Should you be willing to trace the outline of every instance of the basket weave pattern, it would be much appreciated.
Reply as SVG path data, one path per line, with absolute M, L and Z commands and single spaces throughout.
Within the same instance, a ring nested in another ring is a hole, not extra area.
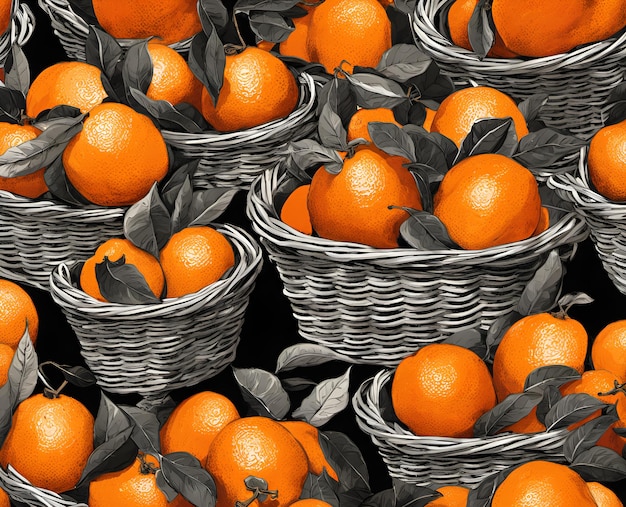
M 27 5 L 22 3 L 18 0 L 13 0 L 12 7 L 12 18 L 9 28 L 5 33 L 0 35 L 0 67 L 3 67 L 10 50 L 12 44 L 16 43 L 21 46 L 25 44 L 33 34 L 35 25 L 35 17 L 31 10 Z
M 80 503 L 66 499 L 54 492 L 33 486 L 30 482 L 9 465 L 6 471 L 0 466 L 0 483 L 2 488 L 10 495 L 13 500 L 21 502 L 30 507 L 88 507 L 88 504 Z

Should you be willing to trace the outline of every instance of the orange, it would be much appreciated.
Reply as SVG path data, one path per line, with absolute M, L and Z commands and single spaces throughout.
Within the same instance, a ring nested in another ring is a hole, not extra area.
M 216 106 L 205 87 L 202 92 L 202 114 L 217 131 L 227 132 L 250 128 L 288 116 L 295 108 L 298 101 L 299 89 L 295 77 L 284 63 L 271 53 L 255 47 L 248 47 L 236 55 L 227 55 L 224 71 L 224 83 L 220 92 Z
M 230 422 L 240 417 L 235 405 L 226 397 L 218 393 L 205 391 L 193 395 L 187 398 L 178 405 L 170 415 L 160 431 L 161 453 L 166 454 L 174 452 L 184 451 L 191 454 L 204 464 L 207 458 L 209 446 L 218 432 Z
M 321 475 L 324 469 L 335 481 L 339 480 L 336 472 L 328 462 L 319 443 L 319 430 L 314 426 L 304 421 L 279 421 L 296 439 L 306 452 L 309 463 L 309 471 L 316 475 Z
M 392 404 L 397 416 L 415 435 L 455 437 L 471 437 L 473 433 L 473 426 L 480 416 L 495 406 L 496 398 L 490 373 L 486 365 L 480 357 L 472 351 L 460 346 L 449 344 L 436 343 L 424 346 L 411 356 L 404 359 L 399 363 L 393 378 L 391 390 Z
M 438 217 L 446 227 L 451 239 L 464 249 L 482 249 L 519 241 L 530 237 L 537 227 L 541 213 L 541 201 L 537 183 L 533 174 L 523 166 L 514 160 L 499 154 L 479 154 L 462 160 L 450 169 L 445 175 L 434 197 L 434 215 Z
M 297 5 L 303 8 L 308 12 L 305 16 L 293 18 L 294 30 L 289 34 L 288 38 L 279 44 L 279 51 L 281 55 L 290 56 L 300 58 L 306 61 L 312 61 L 308 47 L 308 37 L 309 27 L 315 7 L 302 4 Z
M 374 67 L 378 64 L 384 52 L 391 48 L 392 43 L 391 34 L 391 24 L 384 9 L 377 0 L 325 0 L 314 11 L 310 22 L 308 34 L 308 50 L 312 60 L 324 66 L 327 72 L 332 74 L 335 68 L 340 66 L 341 62 L 345 60 L 349 65 L 342 67 L 350 72 L 353 66 Z
M 99 246 L 93 256 L 86 260 L 81 270 L 80 279 L 80 286 L 84 292 L 101 301 L 106 301 L 100 291 L 96 276 L 95 268 L 96 264 L 102 263 L 107 256 L 110 262 L 118 261 L 124 255 L 126 264 L 134 265 L 144 277 L 155 297 L 160 298 L 164 288 L 165 280 L 163 272 L 158 260 L 148 252 L 135 246 L 129 239 L 113 238 L 106 241 Z
M 0 189 L 9 191 L 15 194 L 31 198 L 35 198 L 40 196 L 48 190 L 44 177 L 45 168 L 41 168 L 30 174 L 11 178 L 0 177 Z M 25 142 L 36 138 L 42 131 L 30 125 L 20 125 L 0 122 L 0 155 L 4 154 L 8 149 L 19 145 Z
M 450 486 L 444 486 L 437 489 L 436 491 L 444 495 L 426 504 L 427 507 L 464 507 L 466 506 L 470 490 L 467 487 L 452 485 Z
M 431 109 L 427 107 L 425 108 L 426 112 L 426 116 L 422 126 L 427 132 L 430 132 L 432 127 L 432 122 L 436 113 L 436 110 Z
M 168 46 L 152 41 L 147 44 L 148 52 L 152 61 L 153 69 L 151 81 L 146 93 L 147 97 L 156 100 L 165 100 L 174 105 L 184 102 L 191 104 L 199 110 L 201 109 L 201 95 L 203 86 L 190 69 L 185 59 L 176 51 Z
M 307 202 L 310 185 L 301 185 L 292 192 L 285 201 L 281 209 L 280 216 L 281 220 L 286 224 L 302 233 L 312 235 L 312 228 Z
M 70 61 L 56 63 L 42 70 L 32 82 L 26 96 L 26 115 L 32 118 L 36 117 L 43 111 L 59 105 L 68 105 L 78 108 L 82 113 L 86 113 L 102 102 L 107 95 L 102 83 L 100 69 L 84 62 Z
M 252 416 L 238 419 L 230 423 L 217 434 L 210 447 L 206 468 L 216 482 L 217 490 L 217 500 L 216 507 L 232 507 L 238 501 L 245 502 L 253 496 L 252 492 L 246 488 L 244 481 L 249 475 L 266 480 L 269 490 L 278 492 L 278 499 L 268 499 L 262 504 L 256 500 L 249 504 L 252 507 L 287 507 L 299 499 L 309 468 L 307 456 L 303 448 L 287 429 L 277 422 L 266 417 Z
M 165 276 L 167 291 L 167 298 L 173 298 L 196 292 L 220 279 L 228 269 L 234 266 L 235 259 L 233 249 L 228 239 L 220 232 L 208 226 L 187 227 L 172 235 L 167 244 L 162 248 L 159 259 Z
M 9 29 L 9 25 L 11 21 L 13 0 L 0 0 L 0 34 L 4 34 Z
M 522 392 L 527 375 L 537 367 L 552 365 L 565 365 L 573 368 L 582 374 L 586 355 L 588 338 L 585 330 L 581 323 L 569 317 L 546 313 L 540 313 L 524 317 L 511 326 L 504 335 L 496 350 L 493 363 L 493 377 L 498 401 L 504 400 L 509 394 Z
M 39 325 L 39 318 L 38 313 L 33 301 L 28 293 L 17 284 L 8 280 L 0 280 L 0 342 L 10 346 L 14 349 L 18 346 L 19 342 L 23 335 L 28 324 L 29 335 L 34 344 L 37 338 Z
M 184 40 L 198 33 L 201 29 L 196 0 L 134 0 L 130 3 L 126 0 L 93 0 L 92 4 L 96 18 L 105 31 L 114 37 L 119 38 L 141 39 L 155 36 L 160 43 L 170 44 Z
M 492 507 L 573 507 L 594 507 L 596 504 L 585 481 L 574 471 L 565 465 L 539 460 L 535 460 L 526 463 L 513 470 L 497 488 L 491 503 Z
M 541 432 L 546 430 L 545 425 L 538 420 L 536 413 L 538 407 L 534 407 L 529 414 L 525 416 L 518 421 L 502 429 L 500 432 L 506 432 L 508 431 L 516 433 L 536 433 Z
M 140 454 L 131 465 L 121 471 L 105 473 L 95 478 L 89 485 L 89 496 L 88 503 L 90 507 L 110 507 L 114 506 L 135 507 L 193 507 L 181 494 L 176 496 L 172 502 L 168 502 L 166 497 L 156 484 L 155 472 L 158 468 L 159 461 L 152 456 Z
M 478 86 L 460 89 L 447 96 L 441 103 L 432 121 L 431 132 L 437 132 L 451 139 L 459 147 L 463 139 L 470 131 L 474 122 L 480 119 L 491 118 L 512 118 L 518 139 L 528 134 L 526 120 L 513 99 L 506 94 L 494 88 L 486 86 Z
M 595 369 L 605 369 L 620 377 L 626 378 L 626 320 L 621 320 L 611 323 L 604 327 L 598 334 L 592 344 L 591 349 L 591 357 L 593 365 Z
M 357 151 L 353 157 L 344 160 L 343 167 L 337 175 L 331 174 L 322 167 L 313 176 L 309 192 L 308 205 L 312 226 L 319 236 L 332 240 L 357 242 L 379 248 L 393 248 L 398 246 L 398 241 L 400 226 L 408 217 L 407 211 L 399 209 L 389 209 L 389 206 L 402 206 L 417 209 L 422 209 L 420 194 L 414 179 L 410 172 L 402 166 L 400 157 L 386 157 L 373 150 L 365 148 Z
M 272 51 L 276 43 L 268 41 L 262 40 L 260 40 L 256 45 L 257 48 L 267 51 Z
M 392 123 L 401 128 L 401 124 L 396 121 L 392 110 L 387 108 L 381 108 L 367 109 L 361 108 L 352 116 L 348 125 L 347 134 L 347 141 L 349 142 L 358 138 L 362 138 L 372 143 L 372 140 L 368 130 L 368 126 L 370 122 L 379 122 Z
M 587 482 L 587 485 L 592 496 L 598 507 L 623 507 L 623 504 L 615 493 L 607 487 L 597 482 Z
M 597 0 L 587 3 L 587 9 L 584 21 L 577 26 L 572 32 L 570 36 L 577 45 L 587 44 L 593 42 L 602 41 L 613 36 L 623 29 L 626 25 L 626 11 L 621 0 Z
M 291 504 L 289 507 L 332 507 L 332 505 L 322 500 L 316 499 L 302 499 L 304 500 L 299 500 Z
M 90 412 L 77 400 L 65 395 L 50 399 L 41 394 L 35 394 L 20 403 L 13 414 L 11 427 L 0 452 L 0 462 L 4 468 L 10 464 L 36 487 L 44 488 L 59 493 L 73 488 L 80 478 L 89 456 L 93 450 L 94 419 Z
M 535 229 L 532 234 L 532 236 L 536 236 L 544 232 L 548 229 L 550 224 L 549 221 L 549 211 L 547 207 L 542 206 L 540 212 L 540 216 L 539 221 Z
M 8 379 L 8 372 L 15 352 L 13 348 L 8 345 L 4 344 L 0 344 L 0 387 L 6 383 Z
M 0 507 L 11 507 L 9 495 L 2 489 L 0 489 Z
M 126 105 L 108 102 L 94 107 L 85 121 L 82 130 L 70 140 L 63 154 L 63 163 L 67 177 L 78 192 L 91 202 L 103 206 L 126 206 L 134 204 L 146 195 L 154 183 L 162 180 L 168 172 L 169 158 L 166 145 L 160 132 L 148 117 L 135 111 Z
M 626 120 L 619 123 L 601 128 L 592 138 L 589 146 L 588 157 L 588 169 L 590 179 L 598 193 L 613 201 L 626 201 Z

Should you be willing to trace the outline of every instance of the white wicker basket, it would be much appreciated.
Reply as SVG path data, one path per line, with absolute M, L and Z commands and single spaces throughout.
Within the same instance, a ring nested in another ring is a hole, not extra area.
M 27 43 L 34 31 L 35 25 L 35 17 L 30 8 L 19 0 L 13 0 L 12 7 L 12 13 L 11 22 L 9 28 L 4 34 L 0 34 L 0 67 L 3 67 L 11 48 L 12 44 L 16 43 L 21 46 Z
M 65 498 L 54 492 L 33 486 L 28 480 L 16 471 L 13 467 L 9 465 L 6 471 L 0 466 L 0 487 L 6 491 L 12 499 L 30 507 L 89 507 L 84 503 L 79 503 Z

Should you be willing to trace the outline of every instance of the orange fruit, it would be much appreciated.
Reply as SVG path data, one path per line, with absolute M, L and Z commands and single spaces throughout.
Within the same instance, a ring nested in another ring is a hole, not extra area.
M 312 228 L 307 202 L 310 185 L 301 185 L 292 192 L 285 201 L 281 209 L 280 215 L 281 221 L 304 234 L 312 235 Z
M 598 334 L 594 340 L 591 347 L 591 357 L 594 368 L 607 370 L 620 377 L 626 378 L 626 320 L 620 320 L 611 323 L 604 327 Z
M 307 456 L 303 448 L 287 429 L 277 422 L 266 417 L 252 416 L 238 419 L 230 423 L 217 434 L 210 446 L 206 468 L 215 480 L 217 488 L 217 500 L 216 507 L 231 507 L 238 501 L 245 502 L 253 496 L 252 492 L 246 488 L 244 481 L 249 475 L 266 480 L 269 490 L 278 491 L 278 498 L 262 503 L 274 507 L 287 507 L 299 499 L 309 468 Z M 258 507 L 263 505 L 255 499 L 249 506 Z
M 626 119 L 616 124 L 606 126 L 600 129 L 591 139 L 588 154 L 588 170 L 590 179 L 598 193 L 613 201 L 626 201 Z
M 196 227 L 187 227 L 172 235 L 167 244 L 162 248 L 159 259 L 165 276 L 167 291 L 167 298 L 173 298 L 196 292 L 220 279 L 235 263 L 234 251 L 229 241 L 222 233 L 208 226 L 198 226 Z
M 307 10 L 307 14 L 301 17 L 293 18 L 294 29 L 289 35 L 286 40 L 282 41 L 279 45 L 279 51 L 281 55 L 290 56 L 300 58 L 306 61 L 312 61 L 308 47 L 308 37 L 309 27 L 315 7 L 302 4 L 297 5 Z
M 316 171 L 312 179 L 308 200 L 308 207 L 313 228 L 321 237 L 339 241 L 349 241 L 368 245 L 379 248 L 397 248 L 400 227 L 402 223 L 409 216 L 405 210 L 388 208 L 393 205 L 421 209 L 421 198 L 415 181 L 409 170 L 402 166 L 400 157 L 386 157 L 376 151 L 365 148 L 357 151 L 353 157 L 344 160 L 342 171 L 335 175 L 331 174 L 322 167 Z
M 573 368 L 582 374 L 587 351 L 588 336 L 581 322 L 563 315 L 563 317 L 548 313 L 540 313 L 524 317 L 511 326 L 504 335 L 496 350 L 493 363 L 493 378 L 498 400 L 502 402 L 509 394 L 522 392 L 526 378 L 531 371 L 539 367 L 553 365 L 565 365 Z
M 6 344 L 0 343 L 0 387 L 6 383 L 8 379 L 8 373 L 15 351 L 13 348 Z
M 450 236 L 463 249 L 481 249 L 514 242 L 529 238 L 537 227 L 541 213 L 541 200 L 536 179 L 530 171 L 514 160 L 500 154 L 481 154 L 465 158 L 450 169 L 444 176 L 434 198 L 434 213 L 445 225 Z
M 26 115 L 32 118 L 36 117 L 43 111 L 59 105 L 68 105 L 78 108 L 82 113 L 86 113 L 101 103 L 107 95 L 102 83 L 100 69 L 84 62 L 72 61 L 56 63 L 42 70 L 32 82 L 26 96 Z
M 569 507 L 573 506 L 582 507 L 594 507 L 596 504 L 586 483 L 579 474 L 564 465 L 540 460 L 535 460 L 523 464 L 511 472 L 497 488 L 491 502 L 492 507 L 539 507 Z
M 135 111 L 126 105 L 109 102 L 94 107 L 85 121 L 82 130 L 71 139 L 64 151 L 62 160 L 68 179 L 80 194 L 93 203 L 103 206 L 126 206 L 134 204 L 146 195 L 154 183 L 162 180 L 168 172 L 169 158 L 166 145 L 160 132 L 148 117 Z
M 394 375 L 391 388 L 392 405 L 397 416 L 414 434 L 425 436 L 472 437 L 474 424 L 480 416 L 495 406 L 496 398 L 490 373 L 486 365 L 480 357 L 472 351 L 463 347 L 450 344 L 436 343 L 424 346 L 414 354 L 403 359 L 399 364 Z
M 587 485 L 592 496 L 598 507 L 623 507 L 623 504 L 615 493 L 607 487 L 597 482 L 587 482 Z
M 11 507 L 9 495 L 2 489 L 0 489 L 0 507 Z
M 480 119 L 491 118 L 503 118 L 512 117 L 518 139 L 528 134 L 526 120 L 513 99 L 506 94 L 494 88 L 486 86 L 477 86 L 460 89 L 447 96 L 441 103 L 432 121 L 431 132 L 437 132 L 448 137 L 459 147 L 463 139 L 470 131 L 474 122 Z
M 548 229 L 550 224 L 549 221 L 549 211 L 547 207 L 542 206 L 540 212 L 540 216 L 539 221 L 535 229 L 532 234 L 532 236 L 536 236 L 544 232 Z
M 20 403 L 13 414 L 11 427 L 0 452 L 0 462 L 5 469 L 9 463 L 36 487 L 48 489 L 58 493 L 72 489 L 80 478 L 89 456 L 93 450 L 94 419 L 90 412 L 78 401 L 66 395 L 60 395 L 56 398 L 51 399 L 41 394 L 35 394 Z
M 158 260 L 148 252 L 136 246 L 128 239 L 112 238 L 101 244 L 96 250 L 93 256 L 86 260 L 81 270 L 80 279 L 81 290 L 100 301 L 106 302 L 100 291 L 96 276 L 95 268 L 96 264 L 102 263 L 107 256 L 110 262 L 118 261 L 124 255 L 126 264 L 134 265 L 144 277 L 155 297 L 160 298 L 164 288 L 165 280 L 163 272 Z
M 147 97 L 156 100 L 165 100 L 175 105 L 186 102 L 201 110 L 201 95 L 203 86 L 190 69 L 185 59 L 176 51 L 168 46 L 151 41 L 147 45 L 148 52 L 152 61 L 153 69 L 151 81 L 146 93 Z
M 268 41 L 263 40 L 259 40 L 261 41 L 257 42 L 256 47 L 265 51 L 272 51 L 272 50 L 276 44 L 276 43 Z
M 372 143 L 372 140 L 368 130 L 368 126 L 370 122 L 379 122 L 392 123 L 401 128 L 401 124 L 396 121 L 392 110 L 387 108 L 379 108 L 367 109 L 361 108 L 352 116 L 348 125 L 347 134 L 347 141 L 349 142 L 358 138 L 362 138 Z
M 8 280 L 0 280 L 0 342 L 10 346 L 14 349 L 18 346 L 19 342 L 25 331 L 26 325 L 28 325 L 29 336 L 35 345 L 39 326 L 39 318 L 38 313 L 33 301 L 28 293 L 17 284 Z
M 309 463 L 309 471 L 316 475 L 321 475 L 324 469 L 335 481 L 339 480 L 336 472 L 328 462 L 319 443 L 319 430 L 314 426 L 304 421 L 279 421 L 296 439 L 306 452 Z
M 426 108 L 426 116 L 422 126 L 427 132 L 430 132 L 432 127 L 432 122 L 436 113 L 436 110 L 431 109 L 427 107 Z
M 0 177 L 0 189 L 5 190 L 24 197 L 35 198 L 40 196 L 48 190 L 44 177 L 45 168 L 42 168 L 30 174 L 11 178 Z M 8 149 L 19 145 L 25 142 L 36 138 L 42 131 L 30 125 L 20 125 L 0 122 L 0 155 L 4 154 Z
M 295 77 L 284 63 L 271 53 L 255 47 L 248 47 L 236 55 L 227 55 L 224 71 L 224 82 L 215 107 L 211 96 L 204 87 L 201 99 L 203 116 L 218 131 L 227 132 L 250 128 L 288 116 L 295 108 L 298 102 L 299 90 Z
M 13 0 L 0 0 L 0 34 L 4 34 L 9 29 L 9 25 L 11 21 Z
M 172 502 L 168 502 L 166 497 L 156 484 L 155 472 L 159 463 L 157 459 L 150 455 L 140 454 L 131 465 L 120 471 L 106 473 L 99 476 L 90 482 L 88 503 L 90 507 L 109 507 L 113 506 L 136 507 L 192 507 L 191 503 L 184 499 L 182 495 L 177 495 Z
M 161 453 L 166 454 L 174 452 L 184 451 L 191 454 L 204 464 L 207 458 L 209 446 L 218 432 L 230 422 L 240 417 L 235 405 L 226 397 L 218 393 L 207 391 L 202 391 L 187 398 L 178 405 L 170 415 L 160 431 Z
M 311 498 L 313 499 L 307 499 L 299 500 L 291 504 L 289 507 L 332 507 L 332 505 L 322 500 Z
M 96 18 L 104 30 L 114 37 L 122 39 L 141 39 L 155 36 L 160 43 L 170 44 L 184 40 L 201 31 L 201 27 L 196 0 L 135 0 L 131 3 L 124 0 L 93 0 L 92 4 Z
M 466 487 L 454 485 L 444 486 L 436 489 L 436 491 L 444 495 L 426 504 L 427 507 L 464 507 L 466 506 L 470 490 Z
M 378 64 L 384 52 L 390 49 L 392 44 L 391 35 L 391 24 L 384 9 L 377 0 L 326 0 L 314 10 L 310 23 L 308 34 L 308 50 L 312 61 L 318 62 L 325 67 L 326 71 L 332 74 L 335 68 L 340 66 L 341 62 L 345 60 L 350 65 L 342 67 L 350 72 L 353 66 L 374 67 Z
M 545 425 L 539 421 L 536 414 L 537 407 L 534 407 L 529 414 L 518 421 L 502 429 L 500 432 L 503 433 L 508 431 L 516 433 L 536 433 L 545 431 L 546 429 Z

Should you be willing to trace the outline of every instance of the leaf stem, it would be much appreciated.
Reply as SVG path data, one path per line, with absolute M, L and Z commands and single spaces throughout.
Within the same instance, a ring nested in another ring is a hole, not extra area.
M 598 396 L 606 396 L 618 394 L 620 392 L 626 394 L 626 383 L 619 384 L 618 380 L 614 380 L 614 387 L 613 389 L 603 393 L 601 392 L 597 392 Z

